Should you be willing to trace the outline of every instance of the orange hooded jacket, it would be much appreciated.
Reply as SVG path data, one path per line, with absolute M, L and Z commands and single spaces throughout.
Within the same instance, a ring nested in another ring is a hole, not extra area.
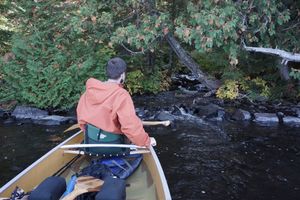
M 150 139 L 148 135 L 145 131 L 142 124 L 141 120 L 136 116 L 134 105 L 131 97 L 128 92 L 119 85 L 115 83 L 102 82 L 93 78 L 89 78 L 86 83 L 86 90 L 80 98 L 77 108 L 77 115 L 78 121 L 80 128 L 84 131 L 85 124 L 89 123 L 108 132 L 119 134 L 125 134 L 130 141 L 135 144 L 141 146 L 150 146 Z

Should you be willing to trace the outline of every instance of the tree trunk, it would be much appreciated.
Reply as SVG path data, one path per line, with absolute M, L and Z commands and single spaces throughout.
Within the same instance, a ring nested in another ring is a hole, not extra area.
M 182 47 L 176 39 L 169 33 L 167 34 L 166 35 L 166 39 L 174 52 L 175 52 L 182 64 L 186 66 L 193 74 L 196 78 L 200 81 L 208 88 L 212 90 L 213 90 L 217 89 L 220 85 L 219 81 L 216 80 L 216 79 L 209 77 L 202 71 L 201 70 L 199 66 L 191 57 Z

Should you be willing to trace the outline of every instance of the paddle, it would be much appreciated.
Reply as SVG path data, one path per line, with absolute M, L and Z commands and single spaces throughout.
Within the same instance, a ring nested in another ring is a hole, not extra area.
M 165 121 L 142 121 L 142 124 L 145 125 L 158 125 L 169 126 L 171 123 L 171 121 L 167 120 Z
M 82 176 L 77 178 L 74 188 L 75 189 L 61 200 L 73 200 L 78 196 L 85 193 L 90 192 L 96 192 L 100 191 L 101 186 L 105 183 L 101 180 L 91 176 Z
M 142 124 L 145 125 L 158 125 L 169 126 L 171 122 L 168 120 L 164 121 L 142 121 Z M 75 129 L 79 128 L 79 124 L 75 124 L 65 130 L 64 133 Z

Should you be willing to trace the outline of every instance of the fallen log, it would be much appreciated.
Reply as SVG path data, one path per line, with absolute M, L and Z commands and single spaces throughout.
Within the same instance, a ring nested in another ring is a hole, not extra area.
M 202 82 L 205 86 L 211 90 L 215 90 L 220 87 L 220 82 L 212 77 L 210 77 L 201 70 L 200 67 L 192 58 L 183 48 L 177 40 L 169 33 L 168 32 L 165 36 L 166 39 L 169 44 L 174 52 L 175 52 L 182 64 L 186 66 L 193 74 L 198 80 Z

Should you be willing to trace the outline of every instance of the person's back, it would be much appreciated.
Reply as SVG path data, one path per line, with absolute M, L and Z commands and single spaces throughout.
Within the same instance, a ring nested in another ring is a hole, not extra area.
M 91 124 L 107 132 L 110 132 L 116 134 L 125 134 L 132 143 L 142 146 L 150 146 L 150 139 L 148 135 L 144 130 L 141 120 L 136 115 L 132 99 L 128 92 L 122 88 L 121 83 L 123 83 L 125 79 L 126 64 L 121 58 L 112 58 L 107 65 L 107 71 L 108 81 L 104 82 L 91 78 L 86 82 L 86 90 L 80 99 L 77 108 L 77 114 L 78 122 L 82 130 L 85 131 L 86 124 Z

